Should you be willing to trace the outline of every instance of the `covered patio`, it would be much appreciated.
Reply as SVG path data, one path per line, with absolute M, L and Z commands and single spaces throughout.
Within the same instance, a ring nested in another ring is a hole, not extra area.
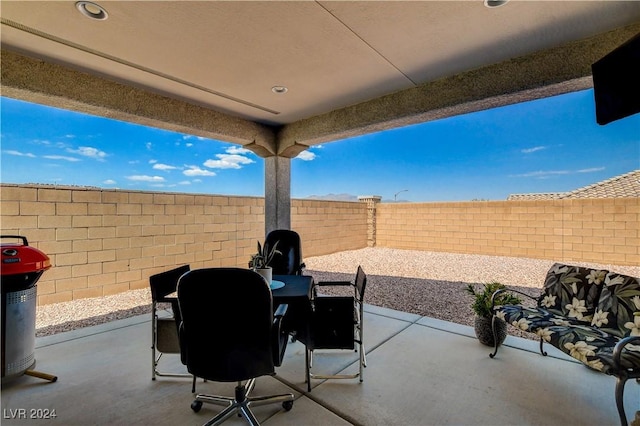
M 589 2 L 505 1 L 435 1 L 389 2 L 328 1 L 184 2 L 78 1 L 45 2 L 2 1 L 2 96 L 242 145 L 265 159 L 265 231 L 291 227 L 291 159 L 312 146 L 366 134 L 586 89 L 593 87 L 591 65 L 640 32 L 640 3 L 625 1 Z
M 290 160 L 308 147 L 344 138 L 593 87 L 590 65 L 640 31 L 640 4 L 633 2 L 515 2 L 492 10 L 480 2 L 191 2 L 188 10 L 173 2 L 103 2 L 109 19 L 81 15 L 75 1 L 55 2 L 2 1 L 2 76 L 3 96 L 239 144 L 265 157 L 265 230 L 291 227 Z M 255 408 L 258 419 L 268 425 L 388 424 L 397 425 L 485 425 L 618 424 L 613 378 L 593 372 L 550 347 L 548 358 L 539 355 L 537 342 L 509 336 L 496 359 L 489 359 L 489 348 L 478 343 L 470 327 L 368 305 L 365 318 L 368 369 L 361 384 L 356 381 L 318 381 L 309 394 L 304 383 L 304 350 L 300 343 L 291 343 L 276 376 L 259 379 L 254 393 L 293 392 L 297 398 L 290 413 L 277 406 Z M 218 411 L 214 406 L 191 412 L 191 381 L 169 377 L 151 381 L 151 316 L 144 315 L 36 339 L 37 370 L 59 376 L 54 384 L 24 375 L 2 386 L 3 425 L 43 424 L 44 415 L 56 415 L 45 423 L 71 425 L 201 425 Z M 355 353 L 317 355 L 315 367 L 335 373 L 355 367 Z M 625 394 L 626 415 L 632 420 L 640 399 L 640 385 L 629 381 Z M 198 391 L 231 394 L 234 386 L 198 382 Z M 166 357 L 166 368 L 184 370 L 177 357 Z M 243 424 L 242 419 L 232 419 L 228 424 Z
M 287 413 L 278 405 L 253 408 L 258 420 L 268 425 L 514 425 L 614 425 L 619 423 L 614 400 L 614 378 L 593 372 L 548 346 L 549 357 L 540 356 L 536 341 L 509 336 L 495 359 L 488 358 L 489 348 L 479 343 L 470 327 L 398 311 L 367 305 L 365 311 L 367 362 L 363 383 L 353 380 L 314 381 L 312 391 L 308 393 L 304 381 L 304 347 L 299 343 L 290 343 L 282 366 L 274 377 L 264 377 L 258 380 L 254 394 L 292 392 L 296 397 L 293 409 Z M 47 423 L 71 425 L 200 425 L 216 414 L 220 407 L 205 405 L 198 414 L 189 409 L 192 399 L 190 379 L 163 377 L 151 380 L 150 356 L 151 332 L 150 313 L 126 319 L 36 339 L 37 370 L 56 375 L 59 379 L 53 383 L 23 375 L 2 388 L 3 425 L 43 424 L 43 415 L 56 413 Z M 356 368 L 356 354 L 344 350 L 316 354 L 314 370 L 335 373 Z M 640 386 L 629 380 L 625 394 L 625 409 L 631 422 L 640 400 Z M 198 381 L 197 391 L 221 394 L 233 394 L 233 385 Z M 165 355 L 162 361 L 165 370 L 184 372 L 177 355 Z M 227 424 L 244 424 L 241 418 L 231 418 Z

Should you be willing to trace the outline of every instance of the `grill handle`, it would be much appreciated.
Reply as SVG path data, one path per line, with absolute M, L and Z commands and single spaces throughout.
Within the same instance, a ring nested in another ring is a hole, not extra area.
M 1 237 L 0 235 L 0 239 L 10 238 L 17 239 L 22 239 L 23 243 L 24 246 L 28 246 L 28 242 L 26 237 L 25 236 L 9 235 L 2 235 Z

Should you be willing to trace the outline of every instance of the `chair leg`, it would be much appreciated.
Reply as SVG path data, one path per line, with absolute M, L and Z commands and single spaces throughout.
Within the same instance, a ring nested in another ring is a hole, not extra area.
M 312 366 L 312 362 L 313 354 L 312 350 L 305 348 L 305 380 L 307 384 L 307 389 L 309 393 L 311 390 L 311 377 L 310 370 Z
M 360 349 L 360 353 L 359 355 L 360 359 L 359 372 L 359 380 L 362 384 L 363 380 L 363 375 L 364 367 L 366 367 L 366 359 L 364 346 L 361 341 L 359 344 Z
M 259 426 L 259 422 L 258 421 L 252 412 L 249 408 L 246 403 L 244 403 L 240 405 L 239 410 L 241 414 L 247 421 L 251 426 Z
M 545 352 L 543 348 L 544 340 L 543 338 L 540 338 L 540 351 L 543 356 L 547 356 L 548 355 L 546 351 Z
M 240 381 L 235 389 L 235 397 L 229 397 L 199 394 L 192 405 L 193 411 L 199 411 L 199 407 L 194 410 L 194 404 L 198 402 L 211 403 L 217 405 L 227 406 L 223 410 L 204 425 L 219 425 L 236 413 L 245 418 L 250 425 L 258 426 L 260 424 L 249 407 L 253 405 L 258 406 L 275 403 L 282 403 L 287 411 L 292 407 L 294 396 L 293 394 L 283 394 L 267 396 L 248 397 L 249 393 L 255 388 L 255 379 L 250 379 L 244 386 Z
M 615 397 L 617 409 L 619 414 L 620 422 L 621 426 L 627 426 L 627 421 L 624 406 L 624 390 L 627 379 L 626 375 L 624 373 L 617 377 L 615 392 Z
M 233 415 L 234 415 L 238 408 L 234 403 L 226 408 L 212 419 L 205 423 L 205 426 L 210 426 L 219 425 L 225 421 Z
M 492 331 L 494 342 L 494 352 L 489 354 L 490 358 L 494 358 L 497 353 L 500 344 L 499 340 L 497 336 L 497 330 L 495 322 L 497 317 L 496 315 L 492 315 L 492 322 L 491 320 Z
M 364 318 L 362 318 L 358 326 L 358 338 L 357 343 L 359 344 L 361 353 L 362 354 L 361 358 L 361 362 L 364 367 L 366 367 L 367 362 L 366 361 L 366 353 L 364 345 L 363 332 L 363 326 L 362 321 L 363 323 Z
M 151 348 L 152 364 L 151 362 L 152 370 L 152 380 L 156 380 L 156 373 L 157 363 L 155 346 L 156 338 L 156 309 L 155 302 L 152 306 L 152 327 L 151 344 Z
M 362 322 L 364 318 L 361 318 L 357 326 L 358 340 L 355 341 L 358 345 L 359 355 L 359 378 L 360 382 L 363 382 L 363 370 L 366 366 L 366 353 L 363 341 L 363 332 L 362 328 L 363 328 Z
M 152 369 L 152 380 L 156 381 L 156 372 L 157 368 L 158 360 L 156 357 L 155 345 L 153 342 L 151 347 L 152 353 L 152 365 L 151 363 Z

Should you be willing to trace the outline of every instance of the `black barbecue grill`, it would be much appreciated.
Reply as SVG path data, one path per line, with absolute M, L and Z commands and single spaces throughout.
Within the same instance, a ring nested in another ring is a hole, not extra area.
M 37 282 L 43 273 L 51 267 L 49 257 L 41 251 L 28 245 L 27 237 L 10 235 L 0 237 L 0 239 L 21 239 L 22 243 L 0 243 L 1 261 L 0 269 L 2 294 L 1 308 L 2 330 L 1 350 L 2 354 L 2 380 L 16 377 L 24 374 L 44 379 L 53 382 L 57 380 L 56 376 L 35 371 L 35 331 Z

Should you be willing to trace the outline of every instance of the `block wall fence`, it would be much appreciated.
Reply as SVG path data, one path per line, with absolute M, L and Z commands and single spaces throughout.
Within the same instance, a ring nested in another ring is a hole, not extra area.
M 0 184 L 0 227 L 2 235 L 24 235 L 30 244 L 46 253 L 51 259 L 53 267 L 43 275 L 38 284 L 38 303 L 42 305 L 113 294 L 133 289 L 148 288 L 148 276 L 182 264 L 190 264 L 192 268 L 224 266 L 246 267 L 251 254 L 255 253 L 256 241 L 264 239 L 264 197 L 224 196 L 25 185 Z M 419 250 L 539 258 L 563 261 L 576 261 L 623 265 L 640 265 L 640 203 L 638 198 L 568 200 L 441 203 L 379 203 L 377 197 L 363 197 L 360 202 L 346 202 L 292 199 L 291 224 L 302 237 L 304 258 L 373 246 Z
M 53 265 L 38 282 L 38 305 L 113 294 L 134 289 L 148 288 L 148 276 L 183 264 L 190 264 L 192 268 L 227 266 L 232 267 L 247 267 L 250 257 L 256 250 L 256 242 L 264 240 L 264 197 L 219 196 L 150 192 L 2 184 L 0 188 L 0 227 L 2 235 L 21 235 L 27 237 L 29 244 L 45 252 L 50 258 Z M 303 256 L 314 256 L 366 247 L 367 207 L 362 203 L 292 200 L 292 226 L 301 236 L 303 243 Z
M 573 199 L 555 200 L 431 203 L 379 204 L 377 208 L 376 242 L 377 246 L 405 249 L 532 258 L 618 265 L 640 265 L 640 198 L 604 198 L 600 199 Z

